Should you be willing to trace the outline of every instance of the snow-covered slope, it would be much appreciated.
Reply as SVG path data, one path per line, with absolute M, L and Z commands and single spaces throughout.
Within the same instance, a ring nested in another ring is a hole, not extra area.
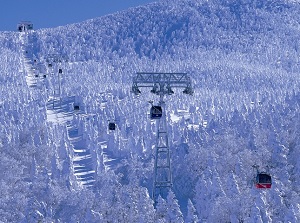
M 68 222 L 235 222 L 300 222 L 300 183 L 299 136 L 300 110 L 299 77 L 300 4 L 296 1 L 202 0 L 169 0 L 150 4 L 114 14 L 54 29 L 42 29 L 27 33 L 0 32 L 0 112 L 0 166 L 3 173 L 0 179 L 1 190 L 0 217 L 3 222 L 49 222 L 53 221 Z M 177 91 L 166 99 L 173 180 L 173 187 L 167 198 L 159 199 L 155 210 L 150 195 L 152 190 L 155 136 L 155 123 L 148 118 L 149 100 L 157 102 L 158 98 L 144 90 L 138 98 L 131 93 L 131 78 L 137 71 L 186 72 L 193 78 L 194 96 L 186 96 Z M 254 165 L 258 165 L 260 171 L 267 171 L 273 178 L 272 188 L 268 190 L 255 189 L 253 181 L 256 175 Z M 61 61 L 53 62 L 49 67 L 49 54 L 63 56 Z M 109 121 L 116 121 L 117 129 L 111 132 L 107 128 Z M 74 110 L 74 105 L 79 106 L 79 111 Z

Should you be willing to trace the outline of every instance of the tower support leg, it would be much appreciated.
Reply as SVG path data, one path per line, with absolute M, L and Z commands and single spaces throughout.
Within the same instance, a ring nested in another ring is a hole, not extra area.
M 165 104 L 161 99 L 160 104 L 162 108 L 162 117 L 156 121 L 157 126 L 156 137 L 155 159 L 154 166 L 154 177 L 153 194 L 152 194 L 154 202 L 156 203 L 159 195 L 164 198 L 166 198 L 169 191 L 172 186 L 171 164 L 170 157 L 170 151 L 168 137 L 166 117 L 165 108 Z

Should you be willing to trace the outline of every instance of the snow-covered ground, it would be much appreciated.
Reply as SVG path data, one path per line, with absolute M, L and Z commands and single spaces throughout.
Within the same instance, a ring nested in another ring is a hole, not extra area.
M 159 2 L 98 18 L 53 29 L 42 29 L 26 33 L 0 32 L 0 167 L 2 174 L 0 181 L 1 188 L 0 219 L 4 222 L 254 222 L 300 222 L 300 169 L 299 150 L 300 70 L 298 45 L 300 38 L 300 6 L 296 1 L 217 1 L 173 0 Z M 158 97 L 145 88 L 138 97 L 131 93 L 132 76 L 138 71 L 155 72 L 186 72 L 192 77 L 194 96 L 186 96 L 179 90 L 174 89 L 175 95 L 165 97 L 173 181 L 173 185 L 168 196 L 158 199 L 156 208 L 151 197 L 153 183 L 155 136 L 156 123 L 149 119 L 150 101 L 158 102 Z M 272 175 L 272 189 L 258 189 L 253 185 L 257 169 Z M 116 123 L 116 131 L 109 130 L 107 124 L 112 121 Z

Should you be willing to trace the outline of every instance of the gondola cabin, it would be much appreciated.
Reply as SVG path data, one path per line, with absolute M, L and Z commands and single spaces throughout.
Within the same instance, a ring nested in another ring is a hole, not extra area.
M 162 116 L 162 107 L 160 106 L 152 106 L 150 110 L 150 118 L 153 119 L 160 119 Z
M 80 109 L 79 105 L 74 105 L 74 109 L 75 111 L 79 111 Z
M 109 130 L 113 130 L 112 131 L 116 129 L 116 127 L 115 123 L 111 122 L 110 122 L 108 126 Z
M 270 189 L 272 184 L 272 180 L 270 175 L 266 173 L 265 173 L 262 172 L 257 174 L 255 184 L 256 188 L 265 189 Z

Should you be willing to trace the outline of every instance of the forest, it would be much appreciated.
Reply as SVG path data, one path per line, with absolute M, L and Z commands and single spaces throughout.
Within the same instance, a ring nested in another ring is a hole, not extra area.
M 101 17 L 64 26 L 19 32 L 0 32 L 0 161 L 1 177 L 0 222 L 173 222 L 254 222 L 300 222 L 300 216 L 300 108 L 299 77 L 300 7 L 299 2 L 290 0 L 211 0 L 164 0 Z M 138 97 L 132 93 L 132 78 L 138 72 L 185 72 L 192 78 L 193 96 L 182 94 L 182 90 L 174 89 L 174 94 L 165 96 L 167 128 L 171 154 L 172 186 L 166 197 L 159 197 L 155 206 L 152 195 L 157 122 L 149 118 L 150 102 L 158 103 L 159 97 L 144 87 Z M 272 178 L 272 187 L 268 189 L 257 189 L 254 184 L 257 171 L 269 173 Z M 114 131 L 108 129 L 110 121 L 117 125 Z

